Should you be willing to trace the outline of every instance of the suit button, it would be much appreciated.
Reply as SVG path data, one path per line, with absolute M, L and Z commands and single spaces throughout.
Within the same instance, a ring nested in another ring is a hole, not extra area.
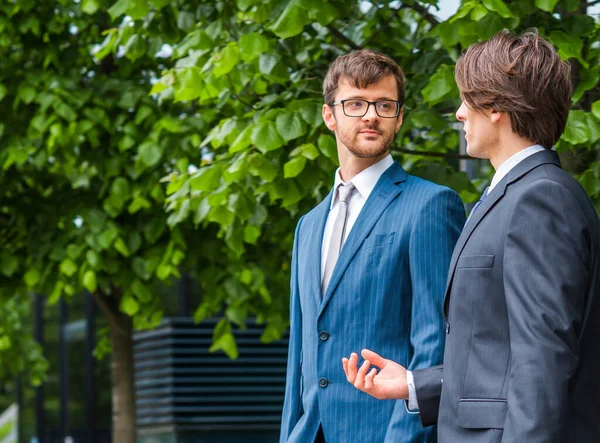
M 450 330 L 450 325 L 447 321 L 446 326 L 446 334 L 449 334 Z
M 321 331 L 319 335 L 320 340 L 324 341 L 328 340 L 329 336 L 328 332 L 326 331 Z
M 321 388 L 325 388 L 328 384 L 328 380 L 325 378 L 321 378 L 319 381 L 319 385 Z

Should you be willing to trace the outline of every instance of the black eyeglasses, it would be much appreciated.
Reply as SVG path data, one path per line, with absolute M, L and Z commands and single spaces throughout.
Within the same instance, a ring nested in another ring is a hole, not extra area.
M 377 115 L 382 118 L 393 118 L 398 117 L 400 109 L 400 105 L 399 101 L 393 100 L 388 100 L 370 101 L 359 99 L 349 99 L 331 103 L 331 106 L 342 105 L 344 114 L 349 117 L 362 117 L 366 115 L 370 105 L 374 106 Z

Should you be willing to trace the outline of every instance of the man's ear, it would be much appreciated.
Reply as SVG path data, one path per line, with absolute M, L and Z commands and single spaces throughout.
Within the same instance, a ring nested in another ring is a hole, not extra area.
M 403 108 L 401 108 L 398 116 L 396 125 L 395 130 L 396 134 L 398 132 L 402 124 L 403 120 Z
M 492 109 L 490 112 L 490 115 L 489 115 L 491 123 L 496 123 L 500 121 L 503 117 L 504 116 L 508 117 L 508 116 L 505 112 L 497 111 Z
M 334 131 L 336 130 L 336 122 L 335 117 L 333 113 L 333 108 L 327 104 L 324 104 L 322 108 L 322 116 L 325 123 L 325 124 L 329 130 Z

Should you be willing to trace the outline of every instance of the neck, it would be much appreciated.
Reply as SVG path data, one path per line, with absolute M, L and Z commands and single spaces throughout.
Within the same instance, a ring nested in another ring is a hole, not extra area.
M 499 145 L 490 156 L 489 160 L 496 171 L 506 160 L 507 160 L 515 154 L 537 143 L 522 137 L 516 136 L 513 132 L 510 136 L 505 139 L 500 141 Z
M 390 151 L 387 151 L 378 157 L 366 158 L 357 157 L 351 154 L 348 156 L 339 155 L 340 167 L 340 174 L 341 178 L 345 183 L 369 167 L 380 161 L 388 155 Z

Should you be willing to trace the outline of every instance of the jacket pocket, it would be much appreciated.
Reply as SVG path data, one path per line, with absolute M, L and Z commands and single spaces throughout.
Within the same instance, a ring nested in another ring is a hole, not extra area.
M 392 233 L 378 234 L 370 235 L 366 237 L 361 246 L 362 251 L 371 248 L 388 244 L 393 244 L 394 240 L 395 232 L 390 232 Z
M 457 269 L 464 268 L 489 268 L 493 267 L 495 256 L 493 255 L 464 255 L 459 257 L 457 264 Z
M 458 406 L 458 423 L 462 428 L 471 429 L 503 429 L 507 414 L 507 402 L 503 399 L 483 399 L 470 398 L 468 399 L 460 399 Z

